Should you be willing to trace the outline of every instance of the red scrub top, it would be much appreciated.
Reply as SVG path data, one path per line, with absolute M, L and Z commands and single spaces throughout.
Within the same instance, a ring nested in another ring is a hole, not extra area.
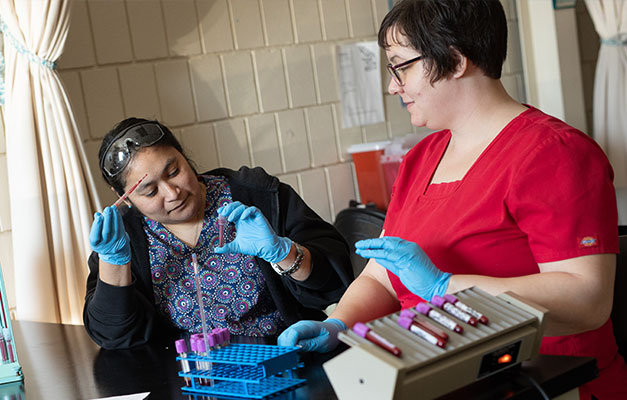
M 396 179 L 384 226 L 386 236 L 395 236 L 418 243 L 439 269 L 455 274 L 473 274 L 500 277 L 513 277 L 538 273 L 538 264 L 587 255 L 618 252 L 616 199 L 613 184 L 613 172 L 604 153 L 592 139 L 561 121 L 531 107 L 510 122 L 484 151 L 460 181 L 437 184 L 428 184 L 451 138 L 450 131 L 437 132 L 424 139 L 405 156 Z M 623 383 L 627 381 L 627 368 L 618 353 L 610 320 L 598 330 L 562 337 L 544 337 L 540 353 L 597 357 L 599 368 L 603 370 L 613 365 L 612 382 L 620 375 Z M 403 309 L 413 306 L 422 299 L 407 290 L 395 275 L 387 272 Z M 607 382 L 605 389 L 612 390 L 612 383 Z

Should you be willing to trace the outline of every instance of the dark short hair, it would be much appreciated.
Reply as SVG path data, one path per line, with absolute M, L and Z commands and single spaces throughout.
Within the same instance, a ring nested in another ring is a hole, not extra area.
M 499 0 L 400 0 L 383 19 L 378 35 L 379 46 L 386 49 L 396 42 L 392 35 L 393 43 L 388 42 L 388 33 L 405 35 L 411 46 L 424 56 L 424 64 L 431 83 L 450 76 L 454 73 L 459 61 L 456 51 L 462 54 L 483 71 L 486 76 L 496 79 L 501 77 L 502 67 L 507 54 L 507 22 L 503 8 Z
M 120 122 L 106 134 L 102 141 L 98 154 L 99 160 L 99 165 L 102 166 L 105 153 L 108 147 L 120 133 L 131 126 L 141 123 L 150 122 L 158 124 L 164 134 L 158 141 L 147 147 L 171 147 L 180 152 L 187 161 L 194 172 L 197 173 L 195 165 L 186 155 L 180 143 L 173 134 L 170 129 L 156 120 L 149 120 L 141 118 L 131 117 Z M 124 194 L 124 189 L 126 185 L 126 179 L 127 171 L 123 171 L 114 177 L 109 177 L 101 167 L 101 173 L 107 183 L 120 195 Z

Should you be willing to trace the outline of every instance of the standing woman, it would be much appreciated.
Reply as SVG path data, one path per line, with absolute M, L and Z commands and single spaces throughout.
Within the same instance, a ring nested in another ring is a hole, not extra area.
M 121 122 L 104 137 L 99 153 L 100 169 L 106 181 L 119 196 L 148 174 L 128 198 L 128 207 L 107 207 L 102 213 L 96 213 L 89 237 L 93 252 L 90 258 L 84 313 L 85 328 L 92 339 L 104 348 L 127 348 L 143 344 L 154 337 L 179 331 L 201 332 L 201 323 L 192 263 L 192 253 L 198 258 L 204 309 L 209 328 L 226 327 L 232 334 L 252 336 L 274 336 L 299 319 L 324 319 L 322 309 L 339 299 L 352 279 L 348 247 L 338 232 L 314 213 L 292 189 L 261 169 L 243 167 L 238 171 L 222 168 L 198 175 L 170 130 L 156 121 L 132 118 Z M 219 214 L 227 218 L 226 245 L 218 247 L 219 236 L 217 219 Z
M 368 321 L 447 293 L 457 292 L 475 285 L 495 295 L 509 290 L 549 309 L 540 353 L 596 357 L 601 377 L 581 387 L 581 398 L 627 399 L 627 366 L 617 351 L 610 317 L 615 270 L 615 255 L 618 251 L 616 200 L 612 181 L 614 173 L 601 149 L 588 136 L 535 108 L 518 103 L 507 94 L 499 79 L 506 55 L 507 23 L 499 0 L 401 0 L 383 19 L 379 33 L 379 44 L 386 52 L 391 76 L 388 91 L 401 97 L 414 125 L 436 130 L 407 153 L 399 170 L 381 237 L 356 242 L 357 253 L 370 260 L 361 275 L 352 283 L 327 322 L 302 321 L 287 329 L 278 339 L 284 345 L 299 343 L 309 350 L 327 351 L 337 344 L 337 332 L 359 321 Z

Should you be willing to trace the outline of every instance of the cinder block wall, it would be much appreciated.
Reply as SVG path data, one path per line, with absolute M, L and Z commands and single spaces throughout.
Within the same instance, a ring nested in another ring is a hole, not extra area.
M 104 184 L 97 167 L 97 152 L 101 139 L 114 124 L 127 117 L 134 116 L 158 119 L 171 127 L 202 171 L 216 167 L 261 166 L 295 188 L 314 210 L 329 221 L 353 199 L 359 199 L 353 164 L 346 150 L 352 144 L 384 140 L 416 132 L 398 98 L 386 93 L 388 76 L 382 67 L 384 101 L 386 121 L 379 124 L 342 130 L 336 68 L 335 45 L 375 39 L 378 27 L 389 6 L 389 0 L 73 0 L 71 24 L 63 55 L 58 61 L 60 76 L 68 93 L 103 204 L 114 202 L 114 196 Z M 521 56 L 514 0 L 502 0 L 510 24 L 509 53 L 504 69 L 503 83 L 513 97 L 524 102 Z M 0 193 L 0 258 L 7 282 L 10 304 L 15 304 L 12 280 L 13 267 L 8 192 Z M 4 137 L 0 130 L 0 185 L 7 182 Z M 382 66 L 387 63 L 382 52 Z

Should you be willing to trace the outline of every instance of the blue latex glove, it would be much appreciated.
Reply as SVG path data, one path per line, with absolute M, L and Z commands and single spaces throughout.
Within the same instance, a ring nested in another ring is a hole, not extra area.
M 102 214 L 98 212 L 94 214 L 94 220 L 91 227 L 89 238 L 90 244 L 93 250 L 98 253 L 100 259 L 108 263 L 116 265 L 124 265 L 130 262 L 131 256 L 130 240 L 128 234 L 126 233 L 122 218 L 119 212 L 115 206 L 109 206 L 104 209 Z
M 341 321 L 337 319 L 327 319 L 324 321 L 315 321 L 305 320 L 297 322 L 286 329 L 278 338 L 278 345 L 283 346 L 299 346 L 305 351 L 315 351 L 323 353 L 333 350 L 339 343 L 337 336 L 339 332 L 347 329 L 346 325 Z
M 229 222 L 234 223 L 237 231 L 235 239 L 221 247 L 215 248 L 215 253 L 240 253 L 259 257 L 271 263 L 278 263 L 288 256 L 292 243 L 290 239 L 277 236 L 264 216 L 259 209 L 253 206 L 247 206 L 237 201 L 217 209 L 219 214 L 225 216 Z
M 356 253 L 364 258 L 373 258 L 381 265 L 397 276 L 409 291 L 428 301 L 435 295 L 443 296 L 448 286 L 451 274 L 440 271 L 432 262 L 422 249 L 415 243 L 395 237 L 381 237 L 381 238 L 361 240 L 355 243 Z

